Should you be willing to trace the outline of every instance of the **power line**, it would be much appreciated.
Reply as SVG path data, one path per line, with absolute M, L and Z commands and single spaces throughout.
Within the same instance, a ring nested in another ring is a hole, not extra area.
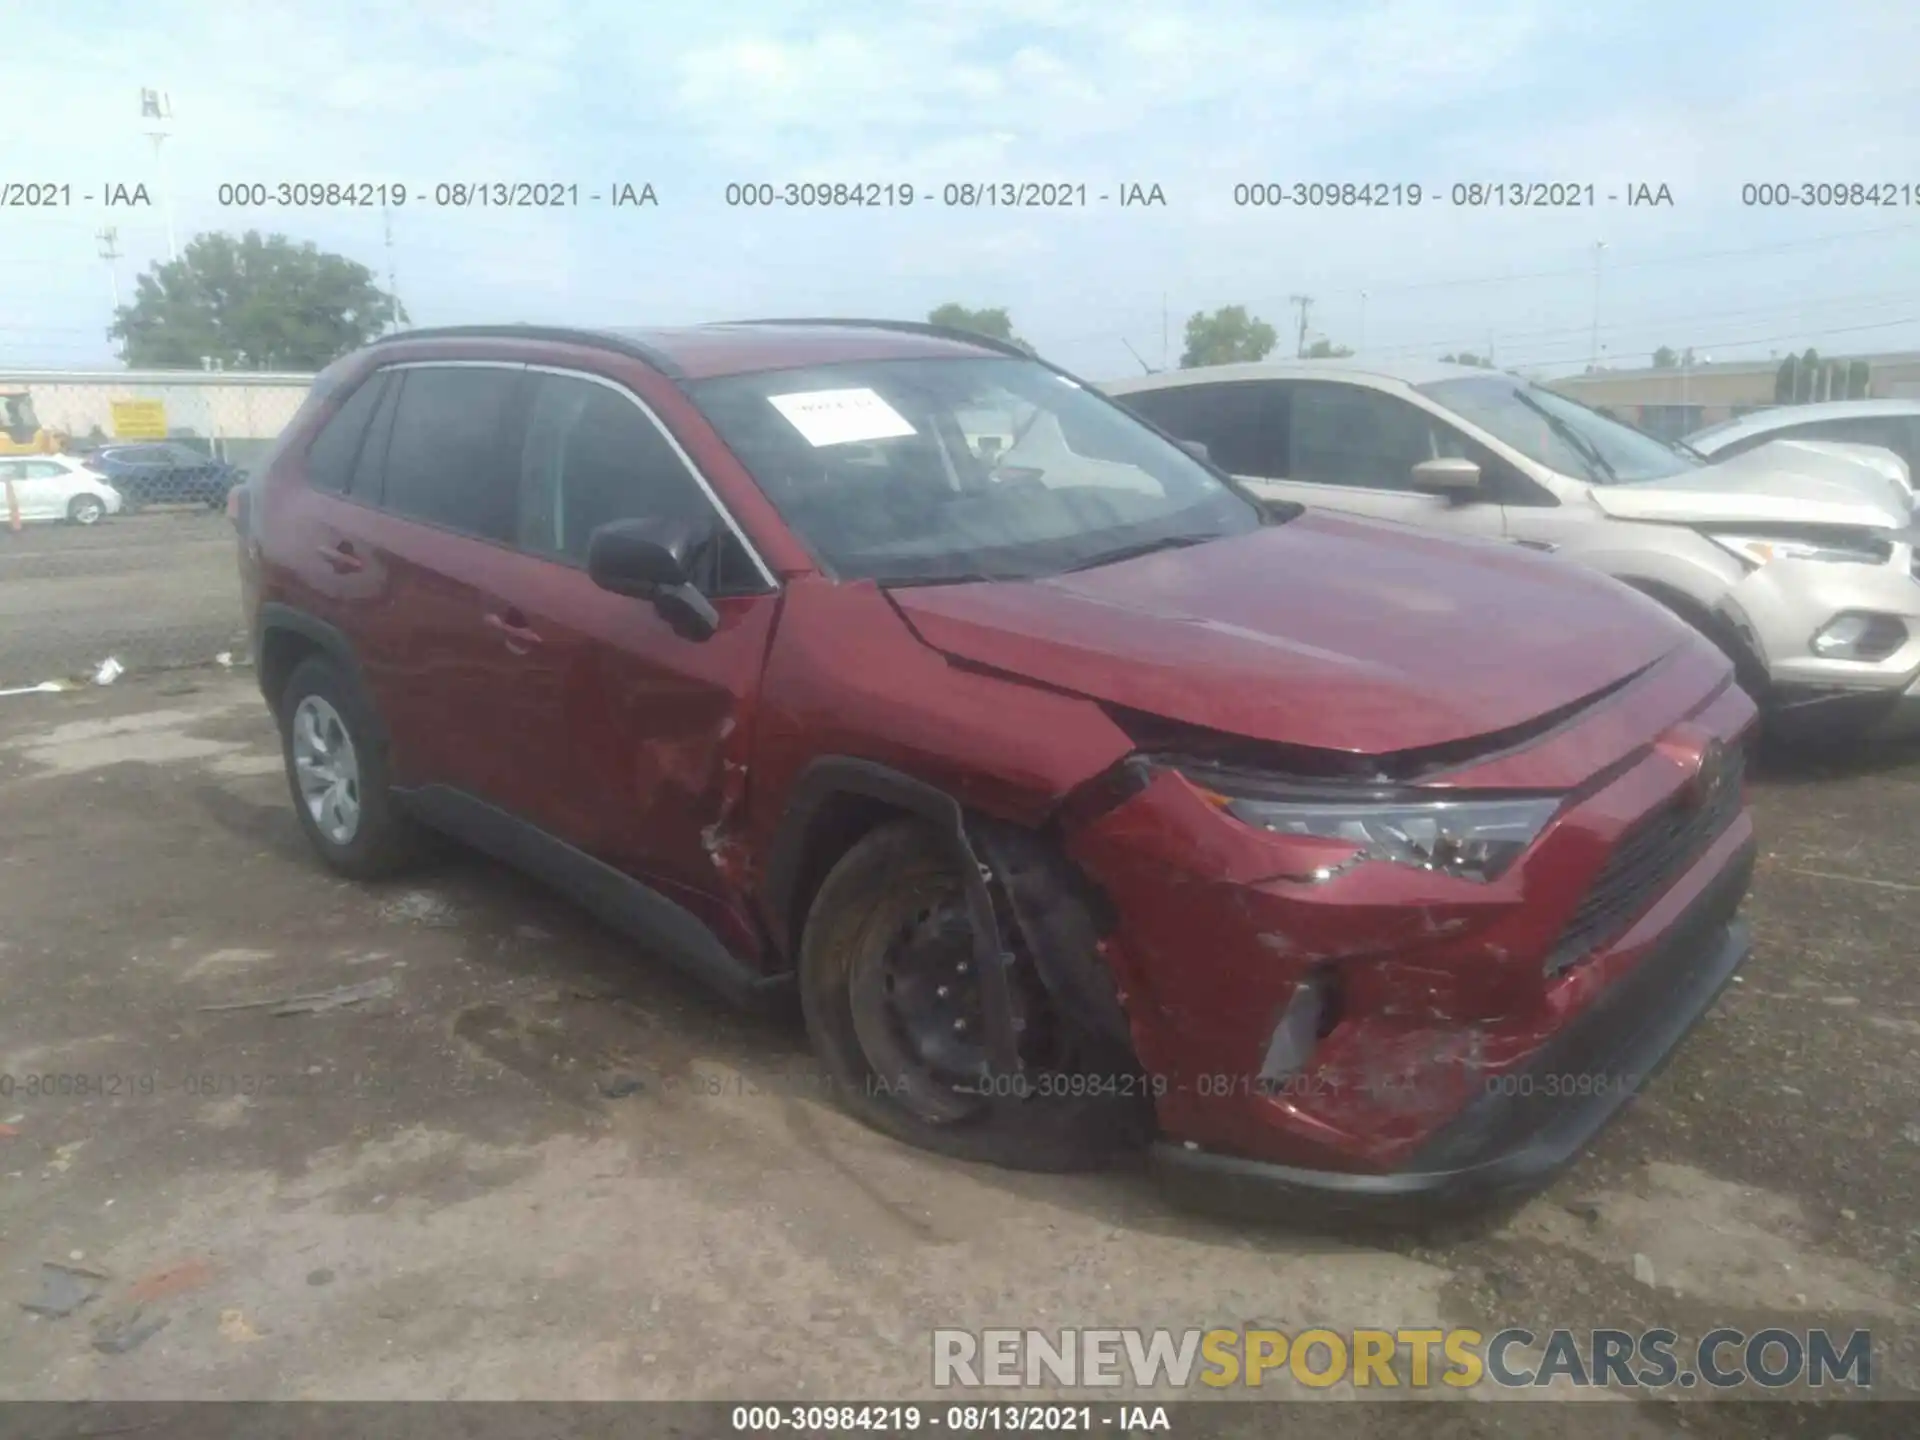
M 1920 314 L 1892 320 L 1862 324 L 1816 328 L 1803 328 L 1792 333 L 1695 341 L 1696 346 L 1717 348 L 1785 342 L 1798 343 L 1827 336 L 1888 329 L 1920 324 Z M 1553 366 L 1582 363 L 1562 359 L 1514 360 L 1507 368 Z
M 1920 297 L 1920 292 L 1906 291 L 1859 292 L 1844 296 L 1809 297 L 1803 300 L 1664 315 L 1652 321 L 1621 321 L 1601 325 L 1602 336 L 1649 329 L 1657 325 L 1674 332 L 1686 324 L 1751 316 L 1793 317 L 1813 307 L 1904 304 Z M 1374 347 L 1373 353 L 1384 355 L 1409 354 L 1437 347 L 1456 347 L 1459 341 L 1459 327 L 1443 333 Z M 1589 326 L 1565 326 L 1531 331 L 1502 331 L 1509 340 L 1572 340 L 1589 335 Z M 1808 324 L 1820 324 L 1820 316 L 1809 317 Z
M 1760 245 L 1681 253 L 1614 262 L 1609 268 L 1616 271 L 1766 254 L 1888 235 L 1920 231 L 1920 225 L 1905 224 L 1776 242 Z M 1412 282 L 1389 286 L 1371 281 L 1365 289 L 1370 296 L 1428 290 L 1471 287 L 1537 279 L 1583 277 L 1591 274 L 1591 265 L 1584 266 Z M 1359 294 L 1359 290 L 1342 290 L 1337 294 Z

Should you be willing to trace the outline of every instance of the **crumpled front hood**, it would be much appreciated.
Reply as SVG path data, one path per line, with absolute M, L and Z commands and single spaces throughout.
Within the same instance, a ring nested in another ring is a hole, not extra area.
M 1905 460 L 1893 451 L 1883 446 L 1854 442 L 1811 440 L 1794 438 L 1771 442 L 1793 457 L 1811 456 L 1818 464 L 1838 459 L 1861 465 L 1893 481 L 1902 497 L 1910 501 L 1913 494 L 1910 471 Z
M 1910 498 L 1897 480 L 1849 456 L 1786 443 L 1765 446 L 1658 481 L 1592 487 L 1595 506 L 1614 518 L 1688 524 L 1821 525 L 1870 528 L 1903 528 L 1912 523 Z
M 1049 579 L 891 589 L 893 601 L 924 641 L 949 657 L 1150 714 L 1249 738 L 1361 754 L 1384 754 L 1461 741 L 1518 726 L 1612 686 L 1686 642 L 1686 630 L 1660 607 L 1597 573 L 1502 543 L 1459 541 L 1389 524 L 1315 511 L 1260 532 Z

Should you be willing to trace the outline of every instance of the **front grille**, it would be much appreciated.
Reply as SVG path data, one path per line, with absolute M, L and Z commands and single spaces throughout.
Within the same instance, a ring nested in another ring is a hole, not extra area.
M 1581 962 L 1625 930 L 1686 869 L 1735 818 L 1743 802 L 1745 755 L 1742 747 L 1733 747 L 1728 751 L 1726 776 L 1701 805 L 1690 805 L 1678 798 L 1640 821 L 1621 839 L 1571 918 L 1545 964 L 1545 974 L 1552 977 Z

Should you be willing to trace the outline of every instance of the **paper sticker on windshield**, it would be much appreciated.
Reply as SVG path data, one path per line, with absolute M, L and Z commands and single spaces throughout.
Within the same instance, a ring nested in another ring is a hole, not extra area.
M 914 435 L 915 428 L 872 389 L 863 387 L 795 393 L 769 396 L 771 402 L 814 448 Z

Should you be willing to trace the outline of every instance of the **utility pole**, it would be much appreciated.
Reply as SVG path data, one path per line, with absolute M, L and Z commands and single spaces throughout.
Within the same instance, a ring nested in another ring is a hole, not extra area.
M 1355 355 L 1364 354 L 1366 325 L 1366 311 L 1368 296 L 1368 291 L 1362 290 L 1359 293 L 1359 313 L 1358 334 L 1356 338 Z
M 99 257 L 108 263 L 112 287 L 115 317 L 121 305 L 121 299 L 117 273 L 117 260 L 122 257 L 117 245 L 117 228 L 109 227 L 99 231 L 96 237 L 100 244 Z
M 172 200 L 162 147 L 170 132 L 162 128 L 172 117 L 170 96 L 157 90 L 142 88 L 141 93 L 141 118 L 157 122 L 156 127 L 145 132 L 152 143 L 167 232 L 170 260 L 177 261 L 179 257 L 174 224 Z
M 117 227 L 107 227 L 98 232 L 97 238 L 100 243 L 99 255 L 108 265 L 113 297 L 113 321 L 118 324 L 118 312 L 121 307 L 120 287 L 118 283 L 117 262 L 122 253 L 117 246 Z M 116 347 L 118 358 L 124 359 L 124 347 Z
M 1167 293 L 1163 290 L 1162 303 L 1162 372 L 1168 368 L 1169 360 L 1169 330 Z
M 1306 295 L 1296 294 L 1289 297 L 1289 301 L 1299 308 L 1298 336 L 1296 352 L 1297 358 L 1304 358 L 1306 350 L 1306 338 L 1308 330 L 1308 317 L 1313 298 Z
M 1598 338 L 1600 323 L 1602 260 L 1606 241 L 1595 241 L 1594 254 L 1594 291 L 1589 368 L 1597 370 L 1600 350 Z
M 390 327 L 397 330 L 399 323 L 399 308 L 395 270 L 391 216 L 390 208 L 383 203 L 382 210 L 385 246 L 387 262 L 388 293 L 392 306 L 392 313 L 390 317 Z

